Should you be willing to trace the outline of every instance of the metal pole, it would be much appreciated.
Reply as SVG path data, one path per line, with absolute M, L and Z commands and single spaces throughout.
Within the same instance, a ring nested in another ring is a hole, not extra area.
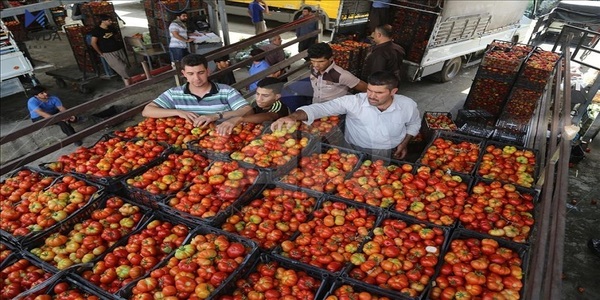
M 227 14 L 225 10 L 225 1 L 217 1 L 218 5 L 218 9 L 221 23 L 221 29 L 222 27 L 224 45 L 230 45 L 229 28 L 228 30 Z

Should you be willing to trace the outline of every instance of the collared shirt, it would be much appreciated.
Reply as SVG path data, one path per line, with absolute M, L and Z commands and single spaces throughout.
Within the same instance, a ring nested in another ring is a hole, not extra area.
M 310 80 L 314 90 L 313 99 L 313 103 L 321 103 L 343 96 L 348 95 L 351 88 L 355 87 L 361 80 L 351 73 L 338 66 L 333 62 L 324 72 L 320 74 L 313 69 L 311 71 Z
M 227 85 L 210 82 L 212 86 L 210 92 L 203 97 L 199 97 L 191 93 L 187 82 L 184 86 L 172 88 L 166 91 L 153 101 L 157 106 L 167 109 L 175 109 L 193 112 L 201 115 L 212 114 L 225 111 L 233 111 L 249 105 L 249 104 L 237 90 Z
M 251 76 L 269 68 L 270 66 L 268 62 L 265 61 L 267 60 L 263 60 L 258 63 L 254 63 L 250 66 L 249 71 L 249 75 Z M 259 80 L 257 80 L 249 85 L 249 91 L 253 91 L 257 89 L 257 85 Z
M 187 43 L 176 38 L 173 34 L 174 31 L 178 32 L 180 36 L 186 39 L 188 38 L 187 29 L 176 22 L 172 22 L 169 26 L 169 31 L 170 37 L 169 48 L 187 48 Z
M 59 98 L 55 96 L 47 96 L 49 97 L 47 101 L 43 101 L 34 96 L 29 98 L 27 104 L 31 119 L 35 119 L 41 116 L 34 110 L 40 109 L 45 112 L 51 114 L 55 114 L 59 112 L 58 107 L 63 105 L 62 104 Z
M 391 149 L 398 146 L 404 139 L 407 133 L 415 137 L 418 133 L 421 125 L 421 120 L 417 105 L 412 99 L 402 95 L 394 95 L 394 99 L 391 105 L 385 111 L 381 111 L 376 107 L 368 103 L 367 93 L 358 93 L 360 94 L 344 96 L 324 103 L 315 104 L 298 108 L 298 110 L 303 110 L 308 116 L 306 123 L 311 124 L 316 119 L 327 116 L 346 114 L 345 125 L 345 138 L 348 143 L 368 149 Z
M 389 8 L 389 4 L 386 4 L 390 2 L 390 0 L 375 0 L 374 2 L 373 0 L 372 7 L 375 8 Z

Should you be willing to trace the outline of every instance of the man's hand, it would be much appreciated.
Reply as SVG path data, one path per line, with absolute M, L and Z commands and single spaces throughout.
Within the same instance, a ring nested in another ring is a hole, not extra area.
M 223 136 L 231 134 L 234 128 L 237 124 L 239 124 L 242 119 L 242 117 L 233 117 L 229 119 L 228 119 L 217 126 L 216 129 L 218 134 Z
M 200 115 L 202 116 L 197 116 L 193 122 L 193 125 L 196 127 L 202 127 L 207 125 L 219 119 L 219 117 L 215 115 Z
M 188 122 L 194 124 L 195 120 L 199 117 L 196 113 L 183 111 L 178 111 L 178 115 L 179 117 L 184 119 Z
M 407 147 L 404 143 L 402 143 L 397 146 L 396 150 L 393 155 L 394 155 L 395 158 L 402 159 L 408 154 Z
M 275 131 L 280 130 L 283 128 L 290 128 L 295 125 L 297 121 L 293 118 L 287 116 L 278 119 L 272 123 L 270 127 L 272 131 Z

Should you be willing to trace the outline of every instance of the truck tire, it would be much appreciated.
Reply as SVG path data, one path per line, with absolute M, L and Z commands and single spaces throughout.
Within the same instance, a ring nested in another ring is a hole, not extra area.
M 459 73 L 462 66 L 462 58 L 460 57 L 456 57 L 445 62 L 443 67 L 441 71 L 439 73 L 438 78 L 441 83 L 450 81 Z

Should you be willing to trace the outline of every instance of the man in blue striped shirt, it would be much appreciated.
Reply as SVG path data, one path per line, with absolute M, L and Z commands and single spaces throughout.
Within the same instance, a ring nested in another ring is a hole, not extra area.
M 180 87 L 175 87 L 166 91 L 153 101 L 146 105 L 142 113 L 143 117 L 159 118 L 163 118 L 175 116 L 183 118 L 197 127 L 204 126 L 216 121 L 241 116 L 248 114 L 252 114 L 252 109 L 247 100 L 235 89 L 227 85 L 215 83 L 208 79 L 210 72 L 208 68 L 208 62 L 204 56 L 196 54 L 191 54 L 186 56 L 181 60 L 183 76 L 187 79 L 187 83 Z

